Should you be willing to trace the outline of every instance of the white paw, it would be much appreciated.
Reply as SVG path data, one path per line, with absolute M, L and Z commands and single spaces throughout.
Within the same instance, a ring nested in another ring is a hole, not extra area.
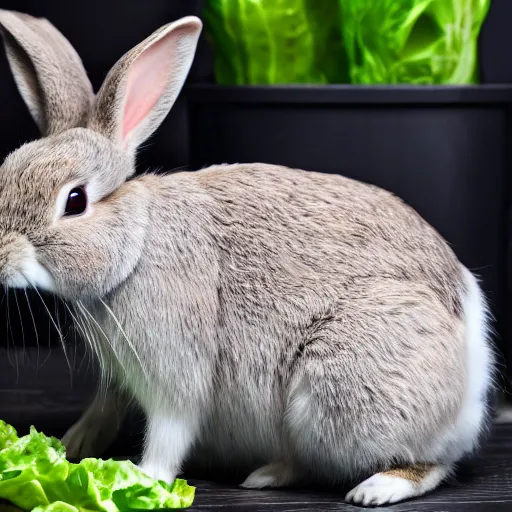
M 145 474 L 151 478 L 155 480 L 161 480 L 171 485 L 175 480 L 177 474 L 164 466 L 152 463 L 143 463 L 137 467 Z
M 241 486 L 248 489 L 260 489 L 270 487 L 282 487 L 291 484 L 294 479 L 294 474 L 291 467 L 282 463 L 274 463 L 262 467 L 253 472 L 249 476 Z
M 367 506 L 376 506 L 394 503 L 413 497 L 417 494 L 414 484 L 408 480 L 403 478 L 382 474 L 376 474 L 361 483 L 346 495 L 346 501 Z

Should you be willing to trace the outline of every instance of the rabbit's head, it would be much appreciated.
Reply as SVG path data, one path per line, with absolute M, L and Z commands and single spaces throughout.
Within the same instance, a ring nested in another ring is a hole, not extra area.
M 41 139 L 24 145 L 8 156 L 0 168 L 0 284 L 12 287 L 36 287 L 68 297 L 103 295 L 125 279 L 136 265 L 141 254 L 149 222 L 148 206 L 150 199 L 140 183 L 128 179 L 135 173 L 135 149 L 151 135 L 167 115 L 182 87 L 192 62 L 202 24 L 196 17 L 186 17 L 161 28 L 121 58 L 109 73 L 96 97 L 80 59 L 68 41 L 47 20 L 0 9 L 0 32 L 3 38 L 9 63 L 19 90 L 33 118 L 44 135 Z

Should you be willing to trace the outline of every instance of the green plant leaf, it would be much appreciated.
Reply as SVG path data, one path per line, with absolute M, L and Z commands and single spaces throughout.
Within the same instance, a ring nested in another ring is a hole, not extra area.
M 215 72 L 217 82 L 224 85 L 310 83 L 344 82 L 348 77 L 347 67 L 341 56 L 341 38 L 339 26 L 339 8 L 337 0 L 208 0 L 205 4 L 204 14 L 206 31 L 215 51 Z
M 153 480 L 144 474 L 130 461 L 103 460 L 88 458 L 77 464 L 72 464 L 66 460 L 64 447 L 58 439 L 39 433 L 32 426 L 28 435 L 19 438 L 12 427 L 0 420 L 0 497 L 25 510 L 34 510 L 38 512 L 122 512 L 189 507 L 193 503 L 195 489 L 182 480 L 177 480 L 171 485 Z
M 338 0 L 341 9 L 342 31 L 349 62 L 351 82 L 357 84 L 394 84 L 398 83 L 421 84 L 469 84 L 477 82 L 477 49 L 478 37 L 490 5 L 490 0 Z

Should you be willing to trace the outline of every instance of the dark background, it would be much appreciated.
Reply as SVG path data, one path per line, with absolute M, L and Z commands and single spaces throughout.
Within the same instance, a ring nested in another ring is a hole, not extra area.
M 49 433 L 60 435 L 78 416 L 90 394 L 94 392 L 94 362 L 85 356 L 70 328 L 65 309 L 59 307 L 51 297 L 44 297 L 45 307 L 37 295 L 29 293 L 30 309 L 24 293 L 10 291 L 7 298 L 0 296 L 0 417 L 25 430 L 31 422 Z M 0 1 L 0 8 L 16 10 L 48 18 L 70 41 L 81 56 L 95 90 L 99 88 L 108 71 L 121 55 L 162 25 L 188 14 L 201 15 L 201 0 L 90 0 L 86 2 L 71 2 L 36 0 Z M 482 81 L 488 83 L 512 83 L 512 32 L 510 28 L 512 17 L 512 0 L 494 0 L 481 37 L 480 56 Z M 138 169 L 144 171 L 149 168 L 167 170 L 188 165 L 189 160 L 187 114 L 183 94 L 165 122 L 139 155 Z M 17 91 L 2 49 L 0 55 L 0 160 L 24 142 L 37 138 L 39 133 Z M 211 52 L 203 36 L 188 82 L 213 82 Z M 61 340 L 53 323 L 49 322 L 46 307 L 54 314 L 56 324 L 62 325 L 72 373 L 59 347 Z M 131 426 L 135 436 L 142 430 L 142 423 L 134 422 Z M 253 127 L 247 126 L 249 134 Z

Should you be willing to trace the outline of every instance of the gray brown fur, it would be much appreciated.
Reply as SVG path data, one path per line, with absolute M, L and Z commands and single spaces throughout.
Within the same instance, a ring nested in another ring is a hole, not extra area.
M 85 323 L 93 323 L 110 339 L 108 344 L 96 328 L 95 348 L 106 373 L 112 370 L 115 382 L 132 395 L 148 416 L 148 436 L 142 466 L 155 476 L 173 479 L 184 458 L 192 454 L 204 462 L 252 469 L 275 461 L 290 469 L 282 482 L 303 477 L 333 481 L 390 468 L 393 464 L 450 463 L 435 446 L 457 420 L 469 377 L 465 360 L 465 329 L 462 300 L 467 292 L 460 262 L 440 235 L 400 199 L 378 188 L 344 178 L 262 164 L 220 165 L 195 173 L 149 174 L 126 181 L 134 172 L 133 148 L 154 130 L 170 108 L 181 85 L 173 83 L 126 148 L 120 142 L 120 118 L 130 67 L 153 42 L 173 31 L 166 26 L 125 56 L 113 69 L 90 110 L 83 112 L 89 90 L 81 64 L 59 38 L 49 39 L 61 50 L 52 55 L 42 49 L 34 20 L 0 10 L 0 26 L 19 40 L 28 55 L 42 55 L 41 61 L 31 62 L 42 85 L 40 106 L 49 137 L 25 145 L 8 157 L 0 169 L 0 280 L 9 280 L 29 246 L 35 247 L 38 260 L 55 279 L 55 293 L 77 305 Z M 95 196 L 91 214 L 83 218 L 55 219 L 55 202 L 61 187 L 70 182 L 88 183 Z M 176 58 L 184 70 L 190 50 L 186 37 L 198 28 L 191 22 L 176 29 L 184 32 L 171 44 L 184 53 Z M 49 80 L 56 69 L 69 69 L 63 83 Z M 60 98 L 62 108 L 54 108 L 54 98 Z
M 73 127 L 84 126 L 90 113 L 94 97 L 91 84 L 88 80 L 80 58 L 67 40 L 47 20 L 33 17 L 23 14 L 0 10 L 1 16 L 0 33 L 3 37 L 7 55 L 18 87 L 39 129 L 46 135 L 54 134 Z

